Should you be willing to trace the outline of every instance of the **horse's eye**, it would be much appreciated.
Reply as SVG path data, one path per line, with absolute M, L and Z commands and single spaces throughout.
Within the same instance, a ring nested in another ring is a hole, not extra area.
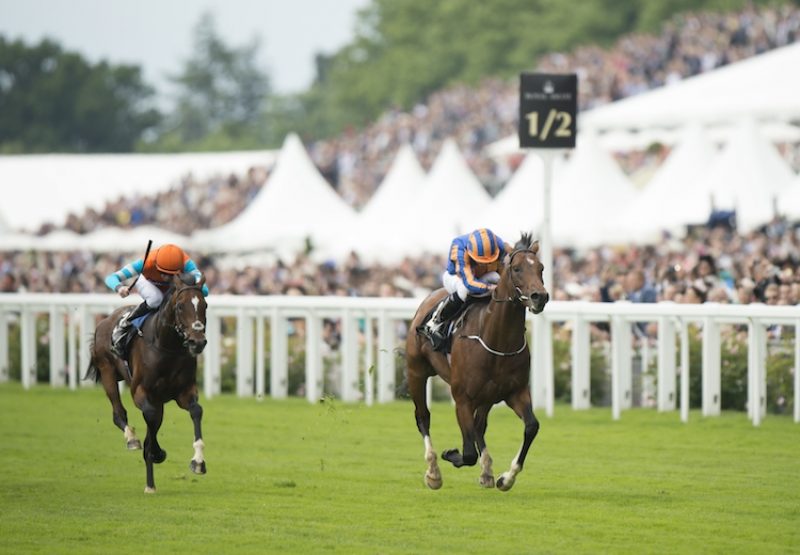
M 514 273 L 519 273 L 521 272 L 521 268 L 518 266 L 515 266 L 511 268 Z

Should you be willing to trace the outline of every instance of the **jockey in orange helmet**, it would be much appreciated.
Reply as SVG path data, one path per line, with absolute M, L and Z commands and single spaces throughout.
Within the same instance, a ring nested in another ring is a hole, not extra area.
M 172 244 L 166 244 L 147 254 L 146 259 L 139 259 L 122 267 L 105 278 L 106 285 L 125 299 L 133 289 L 142 296 L 143 302 L 122 319 L 112 334 L 112 349 L 121 357 L 124 353 L 123 338 L 127 337 L 134 320 L 159 307 L 163 300 L 164 294 L 169 287 L 172 276 L 181 273 L 194 274 L 196 283 L 200 281 L 202 276 L 194 261 L 179 246 Z M 124 285 L 124 281 L 135 277 L 135 282 L 132 287 Z M 208 296 L 208 287 L 204 284 L 202 290 L 204 296 Z
M 436 308 L 433 315 L 426 325 L 424 330 L 431 340 L 435 349 L 439 350 L 445 342 L 444 323 L 457 314 L 469 296 L 480 297 L 491 293 L 499 279 L 499 270 L 503 255 L 508 252 L 508 246 L 502 239 L 487 228 L 479 228 L 467 234 L 455 238 L 451 244 L 447 268 L 442 277 L 443 286 L 450 294 Z

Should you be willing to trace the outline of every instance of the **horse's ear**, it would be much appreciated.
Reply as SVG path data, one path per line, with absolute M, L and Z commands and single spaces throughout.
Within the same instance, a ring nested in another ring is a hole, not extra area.
M 197 286 L 201 288 L 205 285 L 206 281 L 206 278 L 204 274 L 201 274 L 201 278 L 199 282 L 197 282 Z
M 530 248 L 531 251 L 535 254 L 537 254 L 539 249 L 539 241 L 537 240 L 535 241 L 534 241 Z

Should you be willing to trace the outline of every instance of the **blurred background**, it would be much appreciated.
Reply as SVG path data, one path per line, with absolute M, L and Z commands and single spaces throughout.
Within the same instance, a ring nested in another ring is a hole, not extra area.
M 613 300 L 632 295 L 628 274 L 640 274 L 661 300 L 797 304 L 800 299 L 800 126 L 800 3 L 792 1 L 682 1 L 580 2 L 567 9 L 558 1 L 493 0 L 488 2 L 400 0 L 301 1 L 288 5 L 247 1 L 113 4 L 96 1 L 17 3 L 1 0 L 0 7 L 0 277 L 0 291 L 105 292 L 103 277 L 133 257 L 142 255 L 148 239 L 184 245 L 206 273 L 212 293 L 419 296 L 437 286 L 451 238 L 474 227 L 487 225 L 511 242 L 523 231 L 541 232 L 543 167 L 538 154 L 519 150 L 517 138 L 519 75 L 522 70 L 577 74 L 579 79 L 578 147 L 560 154 L 553 183 L 554 299 Z

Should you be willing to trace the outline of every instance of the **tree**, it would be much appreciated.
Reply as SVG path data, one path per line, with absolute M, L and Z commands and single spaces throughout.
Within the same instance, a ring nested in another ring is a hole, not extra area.
M 160 115 L 152 106 L 153 89 L 143 82 L 140 67 L 127 65 L 113 66 L 104 61 L 94 66 L 77 54 L 63 51 L 57 43 L 46 39 L 36 46 L 27 46 L 22 41 L 8 42 L 0 35 L 0 152 L 121 152 L 130 151 L 146 132 L 160 122 Z
M 183 148 L 254 147 L 263 145 L 266 135 L 262 127 L 264 103 L 270 91 L 269 77 L 257 68 L 256 59 L 260 43 L 254 39 L 248 46 L 238 49 L 227 47 L 216 33 L 213 18 L 210 14 L 204 14 L 195 28 L 193 53 L 180 74 L 172 78 L 179 91 L 175 112 L 168 122 L 169 131 L 163 141 L 172 142 Z

